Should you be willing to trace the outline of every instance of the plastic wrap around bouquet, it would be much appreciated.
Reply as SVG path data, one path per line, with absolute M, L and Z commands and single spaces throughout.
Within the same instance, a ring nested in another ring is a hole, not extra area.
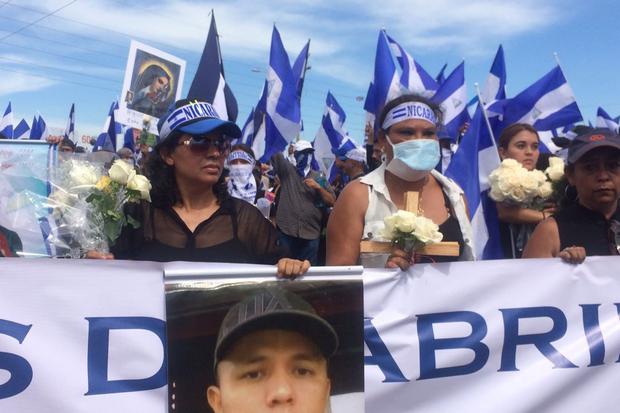
M 443 237 L 437 225 L 431 220 L 427 218 L 405 210 L 399 210 L 394 214 L 383 219 L 385 226 L 380 235 L 381 237 L 392 242 L 393 245 L 403 250 L 406 254 L 411 255 L 428 245 L 441 242 Z
M 506 159 L 489 175 L 490 191 L 490 197 L 496 201 L 527 208 L 542 209 L 545 203 L 551 199 L 554 191 L 552 184 L 553 180 L 550 176 L 556 177 L 559 173 L 560 167 L 554 159 L 553 164 L 547 169 L 547 173 L 537 170 L 528 170 L 521 165 L 518 161 L 511 159 Z M 561 168 L 563 176 L 563 162 Z M 561 159 L 557 158 L 561 163 Z
M 120 235 L 123 228 L 127 225 L 138 228 L 141 224 L 124 211 L 125 204 L 131 202 L 150 201 L 151 184 L 146 177 L 137 173 L 133 166 L 122 160 L 116 160 L 107 172 L 101 165 L 83 160 L 70 159 L 64 162 L 57 169 L 53 184 L 53 191 L 49 199 L 58 228 L 64 235 L 62 239 L 65 248 L 68 248 L 70 256 L 76 258 L 88 251 L 108 252 Z

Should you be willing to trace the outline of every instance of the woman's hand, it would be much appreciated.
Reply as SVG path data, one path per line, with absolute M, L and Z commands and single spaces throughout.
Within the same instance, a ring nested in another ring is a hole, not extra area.
M 580 264 L 585 260 L 586 256 L 585 248 L 578 246 L 570 246 L 572 247 L 567 247 L 560 251 L 558 255 L 564 261 L 571 264 Z
M 294 259 L 287 258 L 283 258 L 278 261 L 277 266 L 277 276 L 280 278 L 288 278 L 293 279 L 306 273 L 312 264 L 307 260 L 302 261 Z
M 399 268 L 403 271 L 407 271 L 412 264 L 409 256 L 402 249 L 394 248 L 389 256 L 385 265 L 386 268 Z
M 114 259 L 114 255 L 110 253 L 106 253 L 92 250 L 91 251 L 87 251 L 85 255 L 85 258 L 90 259 L 98 259 L 109 260 Z

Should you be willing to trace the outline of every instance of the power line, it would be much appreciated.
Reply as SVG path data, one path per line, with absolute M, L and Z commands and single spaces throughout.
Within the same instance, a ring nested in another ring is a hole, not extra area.
M 46 14 L 45 15 L 29 24 L 22 27 L 8 34 L 1 38 L 0 37 L 0 41 L 7 39 L 7 38 L 12 36 L 33 25 L 37 24 L 38 22 L 43 20 L 53 15 L 69 6 L 74 3 L 78 1 L 79 0 L 72 0 L 60 7 Z M 7 6 L 8 2 L 4 4 Z
M 0 70 L 9 72 L 13 72 L 22 74 L 47 80 L 55 80 L 60 82 L 78 85 L 97 89 L 115 92 L 116 94 L 119 90 L 99 86 L 95 85 L 72 81 L 66 79 L 49 76 L 43 76 L 24 71 L 17 70 L 0 67 Z

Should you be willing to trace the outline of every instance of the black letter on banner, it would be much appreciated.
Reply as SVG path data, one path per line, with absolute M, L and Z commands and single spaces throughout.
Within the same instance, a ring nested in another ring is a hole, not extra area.
M 405 378 L 376 329 L 372 324 L 372 319 L 368 318 L 364 318 L 364 340 L 372 356 L 365 356 L 364 361 L 364 365 L 377 365 L 385 377 L 384 383 L 388 382 L 408 382 L 409 380 Z
M 598 308 L 601 304 L 580 304 L 582 311 L 585 335 L 588 343 L 591 361 L 588 367 L 596 366 L 604 364 L 605 346 L 602 334 L 600 328 Z
M 0 386 L 0 399 L 8 398 L 17 395 L 26 389 L 32 381 L 33 371 L 31 366 L 25 358 L 14 354 L 4 352 L 0 352 L 0 370 L 5 370 L 9 372 L 11 377 L 8 381 Z M 0 334 L 7 335 L 15 339 L 21 344 L 28 333 L 32 325 L 23 325 L 11 321 L 0 319 Z
M 471 374 L 481 369 L 488 360 L 490 351 L 487 345 L 480 341 L 487 335 L 487 327 L 483 317 L 477 313 L 469 311 L 452 312 L 418 315 L 417 327 L 420 347 L 420 375 L 419 380 Z M 450 349 L 471 349 L 474 353 L 474 359 L 471 363 L 460 366 L 437 368 L 435 354 L 436 350 L 448 350 Z M 468 337 L 436 339 L 434 335 L 433 324 L 444 323 L 455 323 L 462 322 L 470 324 L 472 328 L 472 334 Z
M 89 323 L 88 352 L 88 392 L 84 395 L 92 395 L 129 392 L 156 389 L 167 384 L 167 357 L 165 331 L 165 322 L 159 319 L 147 317 L 92 317 L 87 319 Z M 129 330 L 147 330 L 158 336 L 162 344 L 164 359 L 159 371 L 149 378 L 108 381 L 108 365 L 109 331 L 114 329 Z
M 557 307 L 547 307 L 516 308 L 512 309 L 500 309 L 503 315 L 504 323 L 504 342 L 501 361 L 501 368 L 497 371 L 518 371 L 516 364 L 516 351 L 518 345 L 532 344 L 548 359 L 553 363 L 555 368 L 576 368 L 576 366 L 559 352 L 551 343 L 563 337 L 566 332 L 567 326 L 567 321 L 563 312 Z M 519 335 L 519 320 L 527 318 L 541 318 L 543 317 L 550 318 L 553 322 L 553 327 L 549 332 L 536 334 Z

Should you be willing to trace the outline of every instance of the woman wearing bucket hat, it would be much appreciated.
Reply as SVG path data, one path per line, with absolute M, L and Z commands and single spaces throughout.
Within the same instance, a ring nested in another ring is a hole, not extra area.
M 158 261 L 185 261 L 278 264 L 278 274 L 286 276 L 296 276 L 304 273 L 310 267 L 308 262 L 283 258 L 283 251 L 278 245 L 276 231 L 255 207 L 245 202 L 229 196 L 222 172 L 232 139 L 240 137 L 241 131 L 235 123 L 220 118 L 210 103 L 184 100 L 176 102 L 159 122 L 159 141 L 146 167 L 152 186 L 151 194 L 152 204 L 143 204 L 132 215 L 139 218 L 142 225 L 137 229 L 126 228 L 112 250 L 114 255 L 90 253 L 92 258 L 113 258 Z
M 560 257 L 566 261 L 573 263 L 581 263 L 587 255 L 618 255 L 620 244 L 620 211 L 618 204 L 620 197 L 620 135 L 605 129 L 595 129 L 575 138 L 569 146 L 567 163 L 565 173 L 570 185 L 575 187 L 577 194 L 577 202 L 563 209 L 552 217 L 540 223 L 532 235 L 524 251 L 523 258 Z

